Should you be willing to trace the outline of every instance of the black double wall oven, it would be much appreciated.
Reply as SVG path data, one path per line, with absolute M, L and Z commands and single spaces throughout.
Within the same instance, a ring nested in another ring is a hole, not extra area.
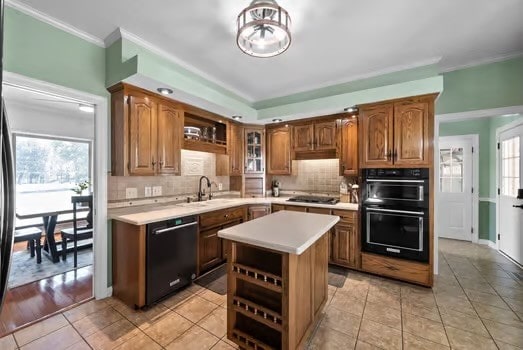
M 361 222 L 362 228 L 362 251 L 423 262 L 428 262 L 429 258 L 429 168 L 416 168 L 414 169 L 364 169 L 363 174 Z

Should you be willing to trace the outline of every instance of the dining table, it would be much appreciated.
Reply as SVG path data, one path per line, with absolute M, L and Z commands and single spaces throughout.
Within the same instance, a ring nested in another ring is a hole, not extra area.
M 16 208 L 16 217 L 21 220 L 28 219 L 32 219 L 40 217 L 42 218 L 45 235 L 43 250 L 46 256 L 54 263 L 59 262 L 59 253 L 57 249 L 57 243 L 54 236 L 58 216 L 60 215 L 73 213 L 73 205 L 70 203 L 55 203 L 54 205 L 49 203 L 44 203 L 40 206 L 33 206 L 26 208 Z M 87 207 L 78 207 L 77 212 L 83 212 L 88 211 L 91 209 Z

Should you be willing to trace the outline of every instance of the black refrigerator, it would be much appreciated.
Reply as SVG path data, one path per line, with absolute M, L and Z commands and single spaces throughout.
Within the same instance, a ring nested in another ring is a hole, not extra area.
M 4 23 L 4 1 L 0 0 L 0 93 L 1 97 L 0 108 L 1 115 L 0 122 L 0 142 L 1 165 L 0 174 L 0 311 L 1 311 L 7 290 L 7 286 L 13 242 L 14 220 L 14 213 L 15 209 L 14 198 L 14 174 L 13 155 L 10 140 L 11 140 L 8 122 L 4 104 L 2 83 L 3 79 L 3 45 Z

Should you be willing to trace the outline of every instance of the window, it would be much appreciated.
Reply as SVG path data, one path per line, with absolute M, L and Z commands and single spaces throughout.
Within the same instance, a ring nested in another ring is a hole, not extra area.
M 520 137 L 518 136 L 502 141 L 501 149 L 501 190 L 501 194 L 505 196 L 516 197 L 519 186 L 520 180 L 519 166 L 520 162 Z
M 459 193 L 463 193 L 464 188 L 463 177 L 463 148 L 449 148 L 445 149 L 440 149 L 440 192 Z
M 91 180 L 91 142 L 87 141 L 19 134 L 15 134 L 14 140 L 15 148 L 16 204 L 17 210 L 21 209 L 25 212 L 41 210 L 47 206 L 60 207 L 69 207 L 71 198 L 74 193 L 71 189 L 78 183 Z M 27 220 L 17 220 L 16 227 L 41 223 L 41 219 Z M 68 219 L 67 215 L 63 215 L 59 220 Z

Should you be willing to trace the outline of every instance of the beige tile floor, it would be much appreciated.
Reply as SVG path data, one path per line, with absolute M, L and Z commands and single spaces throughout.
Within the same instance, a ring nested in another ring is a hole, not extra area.
M 513 349 L 523 348 L 523 271 L 495 251 L 486 247 L 457 241 L 440 240 L 440 271 L 432 290 L 359 273 L 350 273 L 343 288 L 329 287 L 329 301 L 322 320 L 312 337 L 309 345 L 310 349 Z M 146 311 L 133 311 L 114 298 L 86 303 L 0 339 L 0 350 L 19 349 L 165 349 L 232 349 L 236 347 L 226 339 L 226 318 L 225 297 L 197 286 L 193 286 Z

